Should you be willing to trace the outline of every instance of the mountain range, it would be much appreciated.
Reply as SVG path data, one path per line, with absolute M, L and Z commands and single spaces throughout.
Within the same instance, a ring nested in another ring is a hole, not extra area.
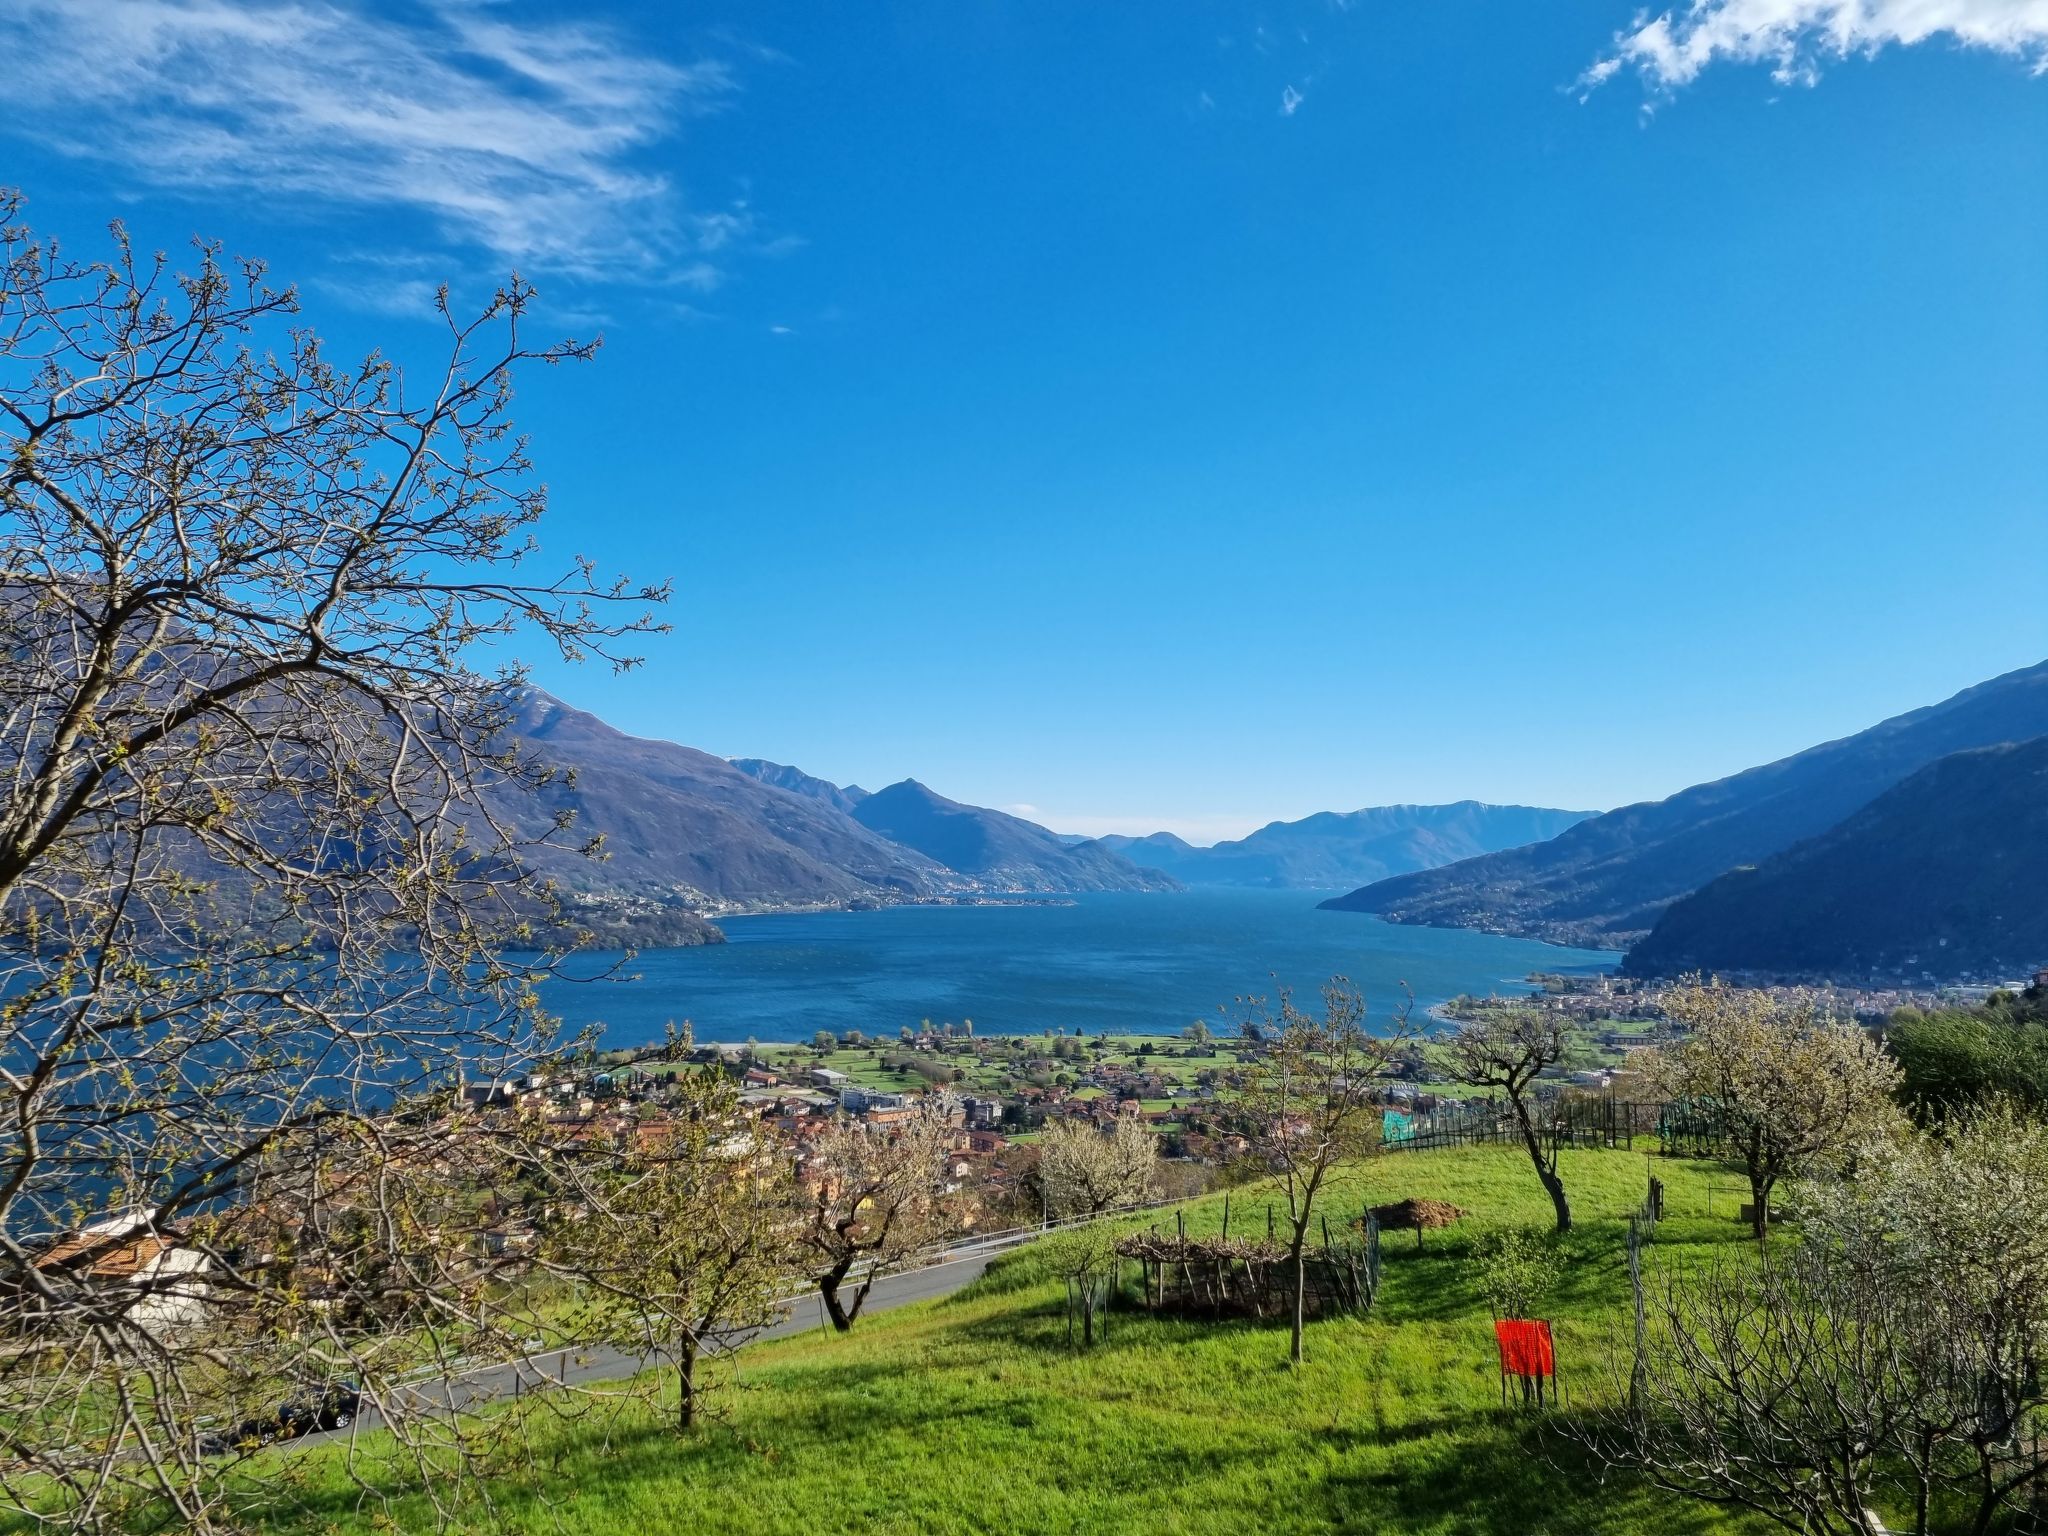
M 2014 976 L 2048 962 L 2048 735 L 2029 742 L 1957 752 L 1922 768 L 1828 831 L 1749 867 L 1728 872 L 1674 903 L 1626 959 L 1629 971 L 1645 975 L 1733 971 L 1842 978 L 1964 974 Z
M 1008 813 L 953 801 L 912 778 L 872 792 L 761 758 L 724 758 L 674 743 L 628 736 L 591 714 L 529 687 L 514 700 L 513 733 L 533 754 L 567 772 L 537 795 L 506 794 L 496 812 L 525 835 L 538 836 L 565 816 L 573 830 L 565 846 L 536 849 L 531 862 L 565 891 L 587 927 L 639 943 L 694 942 L 717 937 L 706 919 L 747 910 L 976 899 L 983 896 L 1172 889 L 1188 883 L 1326 890 L 1546 837 L 1582 819 L 1588 813 L 1477 804 L 1379 807 L 1274 823 L 1242 839 L 1199 849 L 1165 832 L 1146 838 L 1065 836 Z M 573 846 L 601 837 L 603 859 L 583 858 Z
M 718 936 L 706 919 L 736 912 L 802 907 L 861 907 L 900 901 L 964 899 L 995 894 L 1172 889 L 1172 878 L 1137 866 L 1092 842 L 1070 847 L 1047 830 L 1000 812 L 962 805 L 909 780 L 871 795 L 756 758 L 731 761 L 675 743 L 634 737 L 535 688 L 516 696 L 511 734 L 535 756 L 567 773 L 534 795 L 510 790 L 496 797 L 494 812 L 521 834 L 538 838 L 562 816 L 570 816 L 571 836 L 530 852 L 533 868 L 555 880 L 576 908 L 577 919 L 603 936 L 647 944 L 705 942 Z M 603 859 L 584 858 L 575 847 L 601 837 Z
M 1168 833 L 1090 839 L 1057 833 L 1010 814 L 951 800 L 912 778 L 872 792 L 759 758 L 726 759 L 673 743 L 633 737 L 532 688 L 517 696 L 515 733 L 533 753 L 570 772 L 535 796 L 507 793 L 495 811 L 518 830 L 536 836 L 568 817 L 573 840 L 602 839 L 601 862 L 564 848 L 537 849 L 532 862 L 567 892 L 579 922 L 612 939 L 646 945 L 715 941 L 714 917 L 746 911 L 1216 885 L 1355 890 L 1322 904 L 1409 923 L 1478 928 L 1565 943 L 1629 950 L 1628 969 L 1648 975 L 1692 969 L 1837 979 L 2014 972 L 2048 961 L 2048 661 L 1771 764 L 1605 814 L 1465 802 L 1321 813 L 1202 849 Z
M 1644 941 L 1674 903 L 1732 871 L 1757 866 L 1840 827 L 1848 846 L 1872 834 L 1844 826 L 1849 819 L 1934 763 L 1953 755 L 2048 736 L 2048 662 L 1967 689 L 1944 702 L 1887 720 L 1865 731 L 1652 803 L 1629 806 L 1579 823 L 1547 842 L 1372 882 L 1324 905 L 1381 915 L 1390 921 L 1477 928 L 1566 943 L 1618 948 Z M 1962 818 L 1951 823 L 1954 836 L 1976 838 L 1948 867 L 1946 892 L 1930 892 L 1958 911 L 1976 897 L 1966 888 L 1998 883 L 1988 871 L 1997 847 L 1989 826 Z M 1842 867 L 1837 851 L 1774 867 L 1765 884 L 1790 891 Z M 1733 915 L 1723 896 L 1682 920 L 1695 926 L 1683 946 L 1687 953 L 1707 954 L 1704 913 Z M 1884 817 L 1918 817 L 1937 838 L 1924 787 L 1888 807 Z M 2005 758 L 1958 767 L 1958 785 L 2017 771 Z M 1732 945 L 1715 948 L 1730 968 L 1751 951 Z M 1647 957 L 1680 952 L 1675 942 L 1646 949 Z
M 1144 837 L 1104 836 L 1099 843 L 1142 866 L 1162 871 L 1187 884 L 1325 890 L 1361 885 L 1405 872 L 1429 869 L 1474 856 L 1549 839 L 1594 813 L 1486 804 L 1469 800 L 1441 805 L 1392 805 L 1345 812 L 1322 812 L 1292 822 L 1274 822 L 1240 839 L 1199 848 L 1166 831 Z
M 906 780 L 861 799 L 851 814 L 864 826 L 898 844 L 916 850 L 949 869 L 1003 889 L 1045 889 L 1071 892 L 1134 889 L 1174 889 L 1178 883 L 1169 875 L 1127 859 L 1100 841 L 1071 843 L 1033 823 L 1002 812 L 964 805 L 939 795 L 914 780 Z

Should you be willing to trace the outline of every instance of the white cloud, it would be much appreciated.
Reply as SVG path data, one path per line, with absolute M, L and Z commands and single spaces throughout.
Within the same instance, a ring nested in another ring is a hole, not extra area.
M 737 88 L 731 69 L 720 60 L 665 61 L 589 25 L 512 23 L 485 5 L 439 0 L 409 10 L 404 21 L 315 0 L 0 0 L 0 104 L 12 127 L 62 152 L 120 165 L 144 183 L 171 190 L 251 192 L 315 206 L 343 203 L 419 210 L 450 238 L 531 270 L 608 273 L 708 287 L 687 257 L 728 247 L 752 228 L 743 204 L 723 213 L 689 215 L 669 178 L 646 165 L 646 152 L 685 118 L 727 105 Z
M 1295 115 L 1305 98 L 1302 92 L 1290 84 L 1283 88 L 1280 110 L 1281 115 L 1289 117 Z
M 671 282 L 699 293 L 711 293 L 724 282 L 725 273 L 709 261 L 697 260 L 669 270 L 668 277 Z
M 1684 11 L 1640 12 L 1629 28 L 1617 34 L 1613 48 L 1579 78 L 1581 92 L 1596 88 L 1624 68 L 1634 68 L 1653 90 L 1668 91 L 1688 85 L 1716 61 L 1766 65 L 1781 84 L 1813 84 L 1824 65 L 1852 57 L 1869 57 L 1887 48 L 1942 40 L 1953 46 L 1989 50 L 2017 58 L 2037 74 L 2048 73 L 2048 0 L 1696 0 Z
M 367 278 L 324 276 L 314 279 L 314 286 L 353 307 L 370 313 L 413 319 L 430 319 L 435 316 L 439 284 L 428 279 L 381 276 Z

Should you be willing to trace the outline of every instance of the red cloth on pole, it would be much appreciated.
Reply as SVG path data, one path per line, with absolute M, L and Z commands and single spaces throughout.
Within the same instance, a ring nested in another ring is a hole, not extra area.
M 1494 1322 L 1503 1373 L 1519 1377 L 1553 1377 L 1555 1372 L 1553 1343 L 1549 1324 L 1545 1321 L 1507 1319 Z

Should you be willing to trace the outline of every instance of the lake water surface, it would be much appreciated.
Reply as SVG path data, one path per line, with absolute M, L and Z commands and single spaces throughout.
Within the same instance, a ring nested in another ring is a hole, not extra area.
M 692 1020 L 699 1040 L 806 1040 L 818 1029 L 893 1036 L 905 1025 L 972 1019 L 977 1035 L 1080 1028 L 1087 1032 L 1178 1031 L 1196 1019 L 1234 1026 L 1244 1015 L 1232 1000 L 1289 985 L 1309 996 L 1332 974 L 1346 974 L 1359 986 L 1376 1016 L 1385 1017 L 1412 987 L 1418 1009 L 1463 993 L 1522 992 L 1530 971 L 1591 971 L 1618 963 L 1619 956 L 1473 932 L 1390 925 L 1359 914 L 1316 910 L 1325 893 L 1207 889 L 1176 893 L 1093 894 L 1063 906 L 897 907 L 873 912 L 770 915 L 723 920 L 727 945 L 644 952 L 631 965 L 637 980 L 548 984 L 546 1004 L 574 1025 L 600 1021 L 612 1046 L 658 1041 L 668 1020 Z

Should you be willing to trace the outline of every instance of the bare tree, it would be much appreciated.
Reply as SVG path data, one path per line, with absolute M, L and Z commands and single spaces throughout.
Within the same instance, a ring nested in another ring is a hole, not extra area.
M 1323 987 L 1321 1016 L 1298 1010 L 1287 991 L 1280 992 L 1277 1013 L 1260 1012 L 1246 1023 L 1244 1038 L 1257 1049 L 1242 1076 L 1239 1108 L 1254 1130 L 1254 1153 L 1274 1177 L 1287 1202 L 1289 1255 L 1295 1279 L 1289 1359 L 1302 1364 L 1306 1297 L 1304 1252 L 1320 1197 L 1337 1166 L 1378 1146 L 1379 1128 L 1378 1088 L 1407 1032 L 1408 1009 L 1404 1006 L 1383 1035 L 1369 1031 L 1363 997 L 1341 976 Z
M 1109 1132 L 1099 1131 L 1093 1124 L 1076 1120 L 1049 1121 L 1039 1141 L 1039 1178 L 1045 1187 L 1047 1211 L 1055 1215 L 1093 1215 L 1143 1201 L 1151 1190 L 1158 1166 L 1158 1137 L 1140 1121 L 1120 1114 Z
M 1977 1536 L 1998 1527 L 2048 1475 L 2040 1434 L 2048 1402 L 2037 1355 L 2048 1316 L 2048 1128 L 2002 1107 L 1934 1136 L 1878 1143 L 1859 1151 L 1856 1176 L 1810 1181 L 1797 1190 L 1805 1237 L 1793 1248 L 1666 1274 L 1650 1289 L 1647 1325 L 1617 1396 L 1630 1406 L 1583 1418 L 1574 1431 L 1603 1459 L 1644 1472 L 1659 1486 L 1702 1500 L 1751 1508 L 1790 1530 L 1876 1536 L 1900 1522 L 1924 1536 L 1946 1508 L 1948 1527 Z
M 579 1342 L 601 1341 L 666 1359 L 678 1382 L 678 1429 L 692 1429 L 700 1411 L 699 1361 L 710 1351 L 731 1346 L 775 1318 L 775 1305 L 795 1267 L 798 1226 L 791 1212 L 787 1162 L 758 1118 L 742 1114 L 735 1083 L 715 1066 L 685 1073 L 676 1082 L 682 1100 L 637 1138 L 632 1152 L 586 1189 L 581 1216 L 550 1236 L 555 1266 L 580 1280 L 581 1302 L 569 1325 Z
M 560 1045 L 534 996 L 548 960 L 513 964 L 503 950 L 550 920 L 550 898 L 496 807 L 546 778 L 505 739 L 516 672 L 480 673 L 475 658 L 533 644 L 618 662 L 662 591 L 602 583 L 580 562 L 563 578 L 528 575 L 545 498 L 507 416 L 514 370 L 586 359 L 592 345 L 529 346 L 523 334 L 533 291 L 515 280 L 472 323 L 446 319 L 444 361 L 415 377 L 380 355 L 351 366 L 331 361 L 260 267 L 199 245 L 186 272 L 136 254 L 117 225 L 108 259 L 80 262 L 18 224 L 19 197 L 0 193 L 0 1091 L 0 1424 L 9 1425 L 0 1481 L 54 1523 L 92 1527 L 139 1498 L 197 1530 L 232 1519 L 193 1424 L 281 1374 L 354 1375 L 386 1407 L 393 1373 L 445 1355 L 516 1351 L 522 1334 L 493 1309 L 499 1261 L 450 1236 L 446 1173 L 529 1164 L 544 1152 L 509 1131 L 472 1135 L 446 1096 L 463 1077 L 490 1077 Z M 390 1113 L 439 1092 L 433 1113 Z
M 1492 1009 L 1462 1024 L 1439 1050 L 1441 1065 L 1453 1081 L 1470 1086 L 1497 1089 L 1505 1094 L 1521 1138 L 1543 1188 L 1553 1204 L 1557 1232 L 1568 1232 L 1573 1224 L 1568 1199 L 1559 1170 L 1561 1143 L 1557 1137 L 1545 1138 L 1536 1122 L 1534 1087 L 1543 1072 L 1564 1060 L 1573 1042 L 1570 1026 L 1562 1016 L 1528 1009 Z
M 1753 1231 L 1761 1242 L 1769 1232 L 1771 1194 L 1786 1175 L 1823 1164 L 1876 1134 L 1903 1125 L 1893 1097 L 1901 1073 L 1873 1036 L 1811 992 L 1780 994 L 1732 987 L 1691 977 L 1672 989 L 1663 1000 L 1667 1019 L 1684 1032 L 1679 1039 L 1639 1054 L 1651 1078 L 1667 1096 L 1692 1102 L 1719 1116 L 1733 1155 L 1743 1163 L 1750 1183 Z
M 953 1139 L 948 1096 L 926 1095 L 905 1124 L 886 1128 L 844 1119 L 821 1137 L 803 1166 L 805 1228 L 803 1240 L 814 1263 L 813 1275 L 832 1325 L 841 1332 L 851 1329 L 877 1277 L 943 1229 L 946 1166 Z M 841 1290 L 857 1266 L 863 1269 L 849 1304 Z

